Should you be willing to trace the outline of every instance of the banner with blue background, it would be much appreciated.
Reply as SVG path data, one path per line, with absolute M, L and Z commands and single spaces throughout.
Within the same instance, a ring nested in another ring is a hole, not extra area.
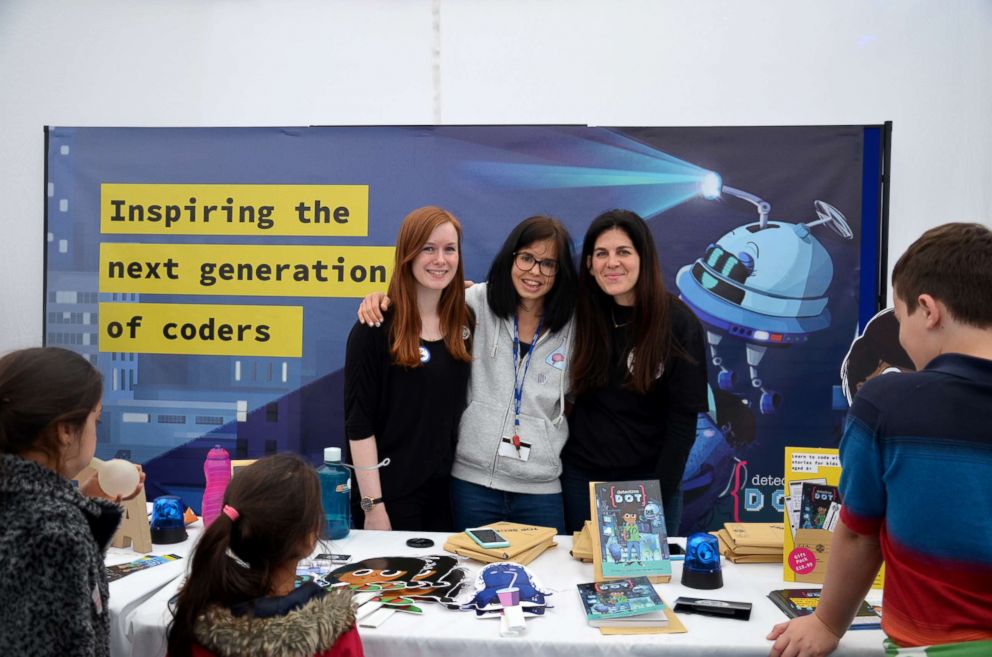
M 599 128 L 576 126 L 477 126 L 469 127 L 137 128 L 51 128 L 47 129 L 45 342 L 82 352 L 105 374 L 105 391 L 98 457 L 122 456 L 145 465 L 148 495 L 177 494 L 197 509 L 204 480 L 202 465 L 207 449 L 222 444 L 236 460 L 291 450 L 317 461 L 325 446 L 344 446 L 342 374 L 346 341 L 361 296 L 387 288 L 398 226 L 410 209 L 431 204 L 449 209 L 464 225 L 465 277 L 481 281 L 505 236 L 516 223 L 533 214 L 549 214 L 565 222 L 579 248 L 589 220 L 607 208 L 629 208 L 647 219 L 656 240 L 667 287 L 679 294 L 705 324 L 710 350 L 710 411 L 698 417 L 697 440 L 686 469 L 683 532 L 717 527 L 727 520 L 774 521 L 782 519 L 782 452 L 784 445 L 835 446 L 847 405 L 839 391 L 839 367 L 858 329 L 876 310 L 880 208 L 881 126 L 690 128 Z

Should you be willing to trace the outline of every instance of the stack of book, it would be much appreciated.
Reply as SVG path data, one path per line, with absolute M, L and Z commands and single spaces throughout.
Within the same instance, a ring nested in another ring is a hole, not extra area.
M 649 580 L 644 576 L 604 582 L 581 583 L 577 585 L 579 595 L 590 626 L 601 628 L 647 628 L 662 629 L 668 627 L 669 619 L 665 612 L 666 607 Z
M 722 555 L 734 563 L 781 563 L 783 558 L 784 534 L 784 525 L 780 523 L 725 523 L 724 527 L 712 533 L 718 538 Z
M 484 563 L 490 563 L 500 561 L 512 561 L 525 565 L 531 562 L 546 550 L 557 545 L 555 540 L 556 532 L 555 528 L 519 524 L 503 521 L 484 526 L 495 530 L 511 544 L 507 547 L 483 548 L 463 532 L 449 536 L 443 546 L 446 551 Z

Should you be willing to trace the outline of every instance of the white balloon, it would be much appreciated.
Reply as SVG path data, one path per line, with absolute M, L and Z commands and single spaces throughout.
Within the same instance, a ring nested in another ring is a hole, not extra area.
M 98 476 L 100 487 L 111 497 L 128 495 L 134 491 L 139 482 L 139 474 L 136 467 L 131 463 L 122 459 L 113 459 L 103 463 L 98 469 Z

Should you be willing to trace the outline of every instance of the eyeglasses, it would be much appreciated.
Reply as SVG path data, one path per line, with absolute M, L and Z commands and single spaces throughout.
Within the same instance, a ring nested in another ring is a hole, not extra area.
M 534 256 L 526 252 L 516 252 L 514 262 L 518 269 L 528 272 L 532 271 L 535 265 L 538 265 L 540 273 L 546 276 L 553 276 L 557 273 L 558 263 L 556 260 L 550 259 L 537 260 Z

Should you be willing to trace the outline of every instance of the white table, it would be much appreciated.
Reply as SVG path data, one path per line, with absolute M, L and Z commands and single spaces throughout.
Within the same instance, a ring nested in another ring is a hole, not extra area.
M 189 561 L 188 557 L 202 529 L 202 520 L 198 520 L 187 528 L 188 539 L 181 543 L 166 545 L 153 544 L 153 551 L 147 555 L 135 552 L 130 548 L 109 548 L 105 557 L 106 566 L 128 563 L 144 556 L 172 554 L 180 555 L 181 559 L 132 573 L 110 583 L 108 609 L 110 620 L 111 656 L 141 655 L 142 652 L 132 652 L 130 629 L 130 619 L 137 609 L 163 587 L 184 575 Z
M 712 591 L 701 591 L 680 586 L 681 562 L 673 562 L 673 582 L 656 587 L 669 605 L 680 595 L 753 602 L 752 616 L 748 622 L 680 613 L 679 617 L 689 631 L 683 634 L 605 636 L 587 625 L 574 584 L 592 580 L 592 566 L 570 558 L 571 537 L 559 536 L 559 546 L 548 551 L 529 565 L 542 585 L 555 591 L 548 601 L 554 606 L 543 618 L 528 618 L 525 636 L 501 639 L 495 619 L 477 619 L 472 613 L 447 610 L 432 603 L 424 603 L 424 616 L 397 613 L 378 629 L 359 629 L 367 657 L 423 656 L 438 657 L 476 657 L 511 654 L 515 657 L 575 657 L 589 655 L 664 655 L 693 656 L 767 656 L 771 643 L 764 638 L 773 626 L 786 618 L 766 596 L 771 590 L 790 587 L 783 581 L 781 564 L 734 564 L 723 561 L 725 587 Z M 120 632 L 130 638 L 130 651 L 111 653 L 115 656 L 161 657 L 165 655 L 165 629 L 170 619 L 166 606 L 182 582 L 176 578 L 159 589 L 125 617 Z M 322 547 L 318 551 L 350 554 L 354 560 L 374 556 L 440 554 L 445 534 L 354 531 L 347 538 Z M 835 654 L 841 657 L 883 656 L 881 630 L 848 631 Z M 407 548 L 404 541 L 414 536 L 426 536 L 436 540 L 434 549 Z M 474 574 L 481 564 L 465 560 L 465 564 Z

